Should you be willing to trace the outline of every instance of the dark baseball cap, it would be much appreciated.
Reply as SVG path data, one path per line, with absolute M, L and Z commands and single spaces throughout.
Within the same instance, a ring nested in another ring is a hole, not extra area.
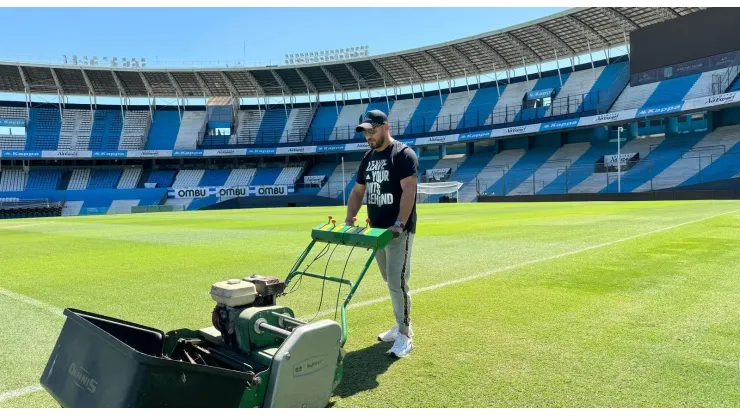
M 360 124 L 356 128 L 356 132 L 360 132 L 377 127 L 384 124 L 388 122 L 386 114 L 379 110 L 372 110 L 365 113 L 361 118 Z

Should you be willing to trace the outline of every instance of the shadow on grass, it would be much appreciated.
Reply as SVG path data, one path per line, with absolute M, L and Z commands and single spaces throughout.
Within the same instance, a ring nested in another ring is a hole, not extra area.
M 398 359 L 390 357 L 385 354 L 392 344 L 388 343 L 377 343 L 363 349 L 347 353 L 344 360 L 343 378 L 340 384 L 334 393 L 334 397 L 345 398 L 350 397 L 358 393 L 376 388 L 379 384 L 377 380 L 378 376 L 386 372 L 387 370 Z

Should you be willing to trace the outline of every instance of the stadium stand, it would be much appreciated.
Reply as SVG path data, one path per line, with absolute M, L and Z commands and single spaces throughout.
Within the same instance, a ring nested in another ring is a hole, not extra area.
M 226 182 L 230 176 L 232 170 L 226 169 L 219 169 L 217 170 L 207 170 L 200 181 L 201 182 L 197 185 L 201 187 L 210 186 L 223 186 Z
M 57 150 L 59 141 L 59 136 L 61 128 L 61 118 L 59 109 L 45 108 L 34 108 L 30 109 L 29 128 L 27 132 L 26 150 Z
M 432 127 L 435 123 L 438 116 L 449 94 L 437 92 L 437 94 L 423 97 L 418 103 L 414 112 L 408 123 L 404 134 L 408 134 L 430 132 Z
M 320 142 L 329 140 L 332 135 L 334 127 L 337 123 L 339 117 L 338 113 L 342 111 L 342 105 L 338 105 L 336 106 L 324 106 L 317 109 L 313 119 L 309 126 L 306 141 L 313 142 L 313 141 Z
M 123 117 L 120 111 L 106 110 L 95 110 L 93 117 L 93 122 L 88 150 L 107 151 L 117 150 L 120 140 L 123 127 Z
M 29 171 L 25 190 L 57 190 L 62 176 L 61 170 L 33 170 Z
M 144 149 L 151 124 L 151 121 L 148 113 L 144 111 L 128 111 L 125 115 L 120 142 L 118 146 L 119 150 L 135 150 Z
M 244 111 L 239 111 L 238 115 L 239 123 L 237 129 L 237 139 L 239 143 L 248 144 L 254 144 L 256 141 L 258 132 L 259 132 L 263 114 L 263 112 L 256 110 L 246 110 Z
M 69 150 L 73 151 L 80 150 L 88 150 L 93 123 L 93 112 L 89 110 L 83 110 L 69 109 L 64 111 L 63 115 L 59 141 L 58 150 Z
M 350 140 L 355 134 L 354 128 L 358 123 L 359 119 L 365 111 L 367 104 L 356 104 L 354 105 L 349 105 L 343 106 L 337 120 L 336 125 L 331 134 L 328 140 L 338 140 L 343 141 Z
M 281 168 L 269 167 L 271 168 L 259 168 L 256 173 L 250 185 L 273 185 L 277 179 L 280 175 L 283 169 Z
M 498 88 L 493 87 L 477 89 L 472 97 L 469 104 L 465 110 L 458 124 L 458 128 L 474 127 L 484 125 L 497 103 L 499 99 L 498 90 L 505 91 L 506 83 Z
M 116 187 L 121 177 L 122 171 L 119 169 L 95 169 L 91 171 L 90 178 L 87 189 L 111 189 Z
M 142 174 L 142 168 L 139 167 L 125 168 L 116 187 L 119 189 L 132 189 L 136 188 Z
M 178 111 L 164 110 L 154 112 L 154 118 L 151 124 L 150 132 L 146 144 L 145 149 L 150 150 L 161 150 L 174 149 L 175 143 L 178 137 L 180 126 L 180 117 Z
M 590 147 L 590 143 L 575 143 L 562 146 L 554 153 L 522 183 L 517 187 L 507 193 L 507 195 L 530 195 L 538 193 L 555 179 L 560 174 L 574 162 L 580 158 Z
M 186 170 L 181 170 L 178 172 L 173 184 L 172 183 L 172 188 L 190 188 L 198 186 L 205 173 L 205 169 L 190 169 Z
M 164 188 L 172 186 L 177 171 L 173 170 L 156 170 L 152 171 L 145 183 L 151 183 L 156 184 L 157 187 L 162 187 Z
M 305 167 L 284 167 L 276 179 L 274 183 L 276 185 L 291 185 L 295 184 L 298 178 L 301 174 Z
M 25 190 L 28 177 L 27 173 L 20 169 L 7 169 L 0 172 L 0 192 L 23 191 Z
M 728 127 L 722 127 L 706 135 L 702 138 L 679 158 L 665 169 L 658 173 L 652 172 L 650 180 L 635 188 L 635 192 L 645 191 L 655 189 L 664 189 L 674 187 L 688 181 L 693 177 L 709 167 L 737 144 L 740 140 L 740 129 L 738 125 Z M 674 144 L 679 143 L 681 147 L 685 148 L 692 142 L 680 137 L 675 139 Z M 657 149 L 655 154 L 665 154 Z
M 196 149 L 198 142 L 204 137 L 206 126 L 206 111 L 185 111 L 183 114 L 182 119 L 176 138 L 173 149 Z
M 256 173 L 256 169 L 251 168 L 249 169 L 232 169 L 229 175 L 224 184 L 224 186 L 249 186 Z
M 304 141 L 308 130 L 314 115 L 315 107 L 309 108 L 300 108 L 292 109 L 284 130 L 279 143 L 294 142 L 300 142 Z
M 72 171 L 72 175 L 67 188 L 69 190 L 82 190 L 87 189 L 88 185 L 90 181 L 91 174 L 90 169 L 75 169 Z

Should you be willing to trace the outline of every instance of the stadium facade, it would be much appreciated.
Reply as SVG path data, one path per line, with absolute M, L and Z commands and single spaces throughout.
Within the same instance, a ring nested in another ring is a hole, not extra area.
M 393 136 L 411 145 L 419 154 L 422 181 L 456 181 L 464 183 L 459 194 L 460 201 L 476 201 L 480 195 L 512 196 L 581 193 L 630 193 L 732 183 L 740 174 L 740 48 L 729 31 L 724 42 L 711 38 L 712 30 L 739 30 L 724 28 L 717 9 L 689 8 L 579 8 L 505 29 L 414 50 L 335 62 L 250 68 L 146 68 L 0 63 L 0 91 L 18 94 L 25 100 L 0 102 L 0 205 L 43 201 L 63 204 L 65 216 L 235 206 L 233 199 L 264 205 L 340 203 L 354 182 L 354 173 L 367 144 L 353 129 L 363 113 L 376 108 L 388 112 Z M 646 54 L 659 34 L 685 33 L 687 27 L 705 29 L 693 35 L 712 47 L 686 48 L 679 53 Z M 98 105 L 99 98 L 118 98 L 119 105 Z M 56 103 L 40 103 L 34 96 L 56 96 Z M 86 97 L 88 104 L 69 104 L 67 97 Z M 438 200 L 420 195 L 421 202 Z

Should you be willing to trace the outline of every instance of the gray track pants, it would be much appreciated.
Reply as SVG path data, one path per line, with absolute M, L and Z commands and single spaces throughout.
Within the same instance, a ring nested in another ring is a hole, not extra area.
M 386 282 L 389 289 L 394 315 L 400 331 L 406 332 L 406 330 L 410 324 L 411 300 L 408 283 L 410 277 L 411 263 L 411 256 L 414 234 L 405 232 L 397 238 L 393 240 L 385 247 L 377 252 L 376 257 L 376 261 L 379 267 L 382 278 Z

